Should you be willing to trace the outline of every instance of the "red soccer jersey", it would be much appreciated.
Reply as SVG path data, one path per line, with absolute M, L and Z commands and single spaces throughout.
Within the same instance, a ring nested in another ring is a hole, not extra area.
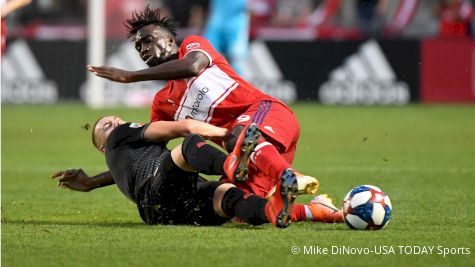
M 224 57 L 217 52 L 207 40 L 199 36 L 189 36 L 183 40 L 178 51 L 178 58 L 181 59 L 188 53 L 192 51 L 199 51 L 205 54 L 211 63 L 196 77 L 185 79 L 168 81 L 165 87 L 155 94 L 151 112 L 151 121 L 166 120 L 178 120 L 190 118 L 205 122 L 218 126 L 230 129 L 233 125 L 236 119 L 252 105 L 262 100 L 280 101 L 260 91 L 250 84 L 242 79 L 231 67 Z

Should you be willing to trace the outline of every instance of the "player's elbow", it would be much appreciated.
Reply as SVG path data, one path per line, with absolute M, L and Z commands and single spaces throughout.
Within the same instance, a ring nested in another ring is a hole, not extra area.
M 192 133 L 193 133 L 195 125 L 194 120 L 188 119 L 187 119 L 179 121 L 182 123 L 182 127 L 180 127 L 181 131 L 181 136 L 184 137 Z
M 199 64 L 195 63 L 191 64 L 190 64 L 188 69 L 189 73 L 193 76 L 197 76 L 201 73 L 202 69 L 202 68 Z

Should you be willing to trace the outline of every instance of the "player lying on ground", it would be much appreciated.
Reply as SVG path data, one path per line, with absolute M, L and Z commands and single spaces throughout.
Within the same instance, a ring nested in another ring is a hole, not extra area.
M 260 134 L 255 124 L 252 124 L 242 132 L 234 150 L 228 157 L 223 153 L 197 137 L 185 139 L 183 153 L 187 158 L 187 162 L 198 172 L 213 175 L 224 175 L 224 166 L 231 166 L 234 161 L 244 165 L 248 164 L 251 153 L 240 153 L 241 150 L 252 152 L 257 143 L 254 142 Z M 151 166 L 144 174 L 145 178 L 141 176 L 132 180 L 127 180 L 126 173 L 119 171 L 113 172 L 114 168 L 109 166 L 110 171 L 91 177 L 87 176 L 84 172 L 76 170 L 59 172 L 55 176 L 61 176 L 60 185 L 79 191 L 89 191 L 95 188 L 116 183 L 124 194 L 137 203 L 137 197 L 140 193 L 147 178 L 157 162 L 152 158 L 145 163 Z M 164 146 L 169 139 L 185 136 L 192 132 L 201 134 L 208 138 L 226 138 L 228 130 L 193 120 L 183 120 L 178 122 L 164 121 L 153 122 L 147 130 L 153 129 L 154 139 L 162 141 Z M 323 194 L 314 198 L 309 205 L 298 204 L 294 206 L 310 211 L 309 218 L 315 220 L 317 217 L 320 222 L 341 222 L 341 213 Z M 93 143 L 98 149 L 105 152 L 106 148 L 105 135 L 98 135 L 102 130 L 108 134 L 123 121 L 113 116 L 109 116 L 97 122 L 93 129 L 94 133 Z M 285 177 L 289 176 L 294 177 L 293 172 L 289 169 L 282 173 L 281 180 L 291 179 Z M 145 158 L 145 154 L 136 154 L 132 159 L 136 157 L 140 159 Z M 154 150 L 142 149 L 151 154 Z M 133 124 L 134 127 L 142 127 L 138 124 Z M 240 164 L 234 164 L 235 169 Z M 130 158 L 124 158 L 125 162 Z
M 286 171 L 277 187 L 277 192 L 268 200 L 252 194 L 246 194 L 240 189 L 228 183 L 210 182 L 200 179 L 195 169 L 211 174 L 223 174 L 223 166 L 225 162 L 235 160 L 209 144 L 199 135 L 188 135 L 190 132 L 200 133 L 209 138 L 226 138 L 228 130 L 192 120 L 173 122 L 160 121 L 145 125 L 134 123 L 127 123 L 114 115 L 98 119 L 93 129 L 93 145 L 105 155 L 107 164 L 114 178 L 103 177 L 96 179 L 89 178 L 82 170 L 71 170 L 54 174 L 53 178 L 59 177 L 59 185 L 78 191 L 89 191 L 96 188 L 116 183 L 123 194 L 137 204 L 141 218 L 148 224 L 181 224 L 218 225 L 235 216 L 247 223 L 255 225 L 270 222 L 279 227 L 287 227 L 290 223 L 290 215 L 297 192 L 297 181 L 291 170 Z M 245 139 L 256 139 L 258 131 L 246 131 L 238 141 L 246 149 L 253 149 L 253 143 L 247 143 Z M 173 137 L 187 136 L 182 144 L 170 151 L 166 147 L 167 141 Z M 249 162 L 248 158 L 242 161 Z
M 127 83 L 148 80 L 167 80 L 167 85 L 155 95 L 151 113 L 151 121 L 170 121 L 191 118 L 229 129 L 233 137 L 223 146 L 230 152 L 235 146 L 235 140 L 244 127 L 252 123 L 256 123 L 262 135 L 248 168 L 238 167 L 234 173 L 223 179 L 227 182 L 231 182 L 246 192 L 265 197 L 273 191 L 284 171 L 291 168 L 300 132 L 300 126 L 292 110 L 281 101 L 263 93 L 240 77 L 232 68 L 223 56 L 218 53 L 205 38 L 197 36 L 190 36 L 184 39 L 179 47 L 176 43 L 176 22 L 170 18 L 161 18 L 158 9 L 151 9 L 147 6 L 142 13 L 134 12 L 126 23 L 129 33 L 141 58 L 150 68 L 137 71 L 127 71 L 115 68 L 88 66 L 89 70 L 98 76 L 114 81 Z M 300 192 L 315 193 L 318 188 L 318 181 L 313 177 L 300 175 L 296 171 Z M 316 220 L 321 219 L 304 205 L 294 208 L 293 221 L 305 220 L 307 216 Z

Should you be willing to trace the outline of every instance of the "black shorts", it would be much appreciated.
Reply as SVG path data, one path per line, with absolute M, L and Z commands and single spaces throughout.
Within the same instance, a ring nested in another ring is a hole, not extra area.
M 171 153 L 168 151 L 160 156 L 158 170 L 154 176 L 147 181 L 140 191 L 140 195 L 137 206 L 141 217 L 144 222 L 148 224 L 176 224 L 199 225 L 220 225 L 228 220 L 221 217 L 214 212 L 212 199 L 215 190 L 219 184 L 218 182 L 209 182 L 202 178 L 195 172 L 186 172 L 177 167 L 173 162 L 171 157 Z

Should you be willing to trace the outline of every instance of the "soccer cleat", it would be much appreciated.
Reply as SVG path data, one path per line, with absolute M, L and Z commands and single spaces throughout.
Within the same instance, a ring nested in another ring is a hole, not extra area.
M 260 133 L 257 124 L 253 123 L 245 128 L 240 134 L 236 142 L 236 144 L 233 150 L 227 157 L 224 163 L 224 171 L 227 177 L 233 181 L 242 182 L 246 181 L 248 178 L 248 166 L 251 154 L 256 146 L 257 146 Z
M 312 221 L 327 223 L 343 223 L 343 214 L 341 210 L 335 207 L 330 197 L 326 194 L 321 194 L 314 197 L 307 206 L 311 213 L 313 217 Z
M 304 175 L 298 175 L 297 173 L 298 189 L 298 193 L 299 195 L 308 194 L 314 194 L 318 191 L 319 187 L 319 181 L 315 178 L 310 176 Z
M 289 226 L 291 222 L 291 216 L 292 212 L 293 204 L 297 196 L 298 188 L 297 180 L 295 175 L 291 169 L 285 169 L 281 177 L 281 181 L 278 185 L 274 194 L 269 200 L 265 207 L 265 212 L 267 217 L 270 222 L 280 228 L 285 228 Z

